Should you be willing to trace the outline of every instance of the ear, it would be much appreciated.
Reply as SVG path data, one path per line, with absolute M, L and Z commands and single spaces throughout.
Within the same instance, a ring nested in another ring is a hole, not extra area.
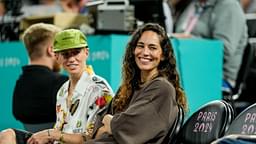
M 53 51 L 53 46 L 52 45 L 48 45 L 47 48 L 47 55 L 51 57 L 54 57 L 55 55 L 55 53 Z
M 86 48 L 84 49 L 87 56 L 89 55 L 89 48 Z

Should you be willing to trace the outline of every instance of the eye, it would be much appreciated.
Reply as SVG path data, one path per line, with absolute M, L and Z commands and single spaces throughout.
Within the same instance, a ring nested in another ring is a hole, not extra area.
M 69 52 L 60 52 L 61 55 L 65 58 L 69 56 Z
M 76 49 L 71 52 L 73 54 L 71 55 L 76 55 L 80 53 L 81 51 L 81 49 Z
M 149 46 L 150 50 L 157 50 L 157 47 L 155 46 Z
M 142 44 L 137 44 L 136 47 L 139 48 L 143 48 L 145 46 Z

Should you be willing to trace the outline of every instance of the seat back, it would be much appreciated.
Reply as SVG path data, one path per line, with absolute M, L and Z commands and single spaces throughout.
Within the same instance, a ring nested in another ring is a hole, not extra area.
M 254 94 L 256 94 L 256 90 L 254 88 L 256 77 L 256 38 L 251 38 L 250 40 L 249 38 L 250 47 L 251 45 L 250 49 L 250 53 L 248 57 L 249 61 L 248 64 L 249 62 L 248 71 L 246 77 L 245 76 L 244 81 L 241 94 L 242 95 L 244 94 L 242 93 L 251 92 L 250 96 L 252 94 L 256 95 Z M 254 100 L 254 102 L 256 102 L 254 97 L 251 96 L 252 99 L 249 100 Z
M 244 52 L 241 65 L 239 70 L 236 82 L 236 85 L 233 90 L 233 95 L 236 94 L 243 89 L 243 87 L 248 76 L 249 70 L 255 56 L 255 51 L 252 44 L 250 43 L 248 43 L 244 51 Z
M 243 110 L 234 120 L 233 120 L 229 128 L 226 132 L 225 135 L 236 134 L 252 135 L 256 135 L 256 103 Z
M 248 29 L 248 34 L 249 38 L 256 37 L 256 26 L 255 28 L 256 22 L 256 15 L 253 13 L 247 13 L 246 16 L 246 21 Z
M 208 144 L 217 139 L 225 134 L 225 131 L 230 124 L 233 118 L 232 107 L 229 107 L 228 104 L 221 100 L 216 100 L 208 103 L 204 105 L 196 111 L 193 115 L 189 117 L 181 129 L 179 134 L 178 137 L 177 143 L 180 144 Z
M 233 106 L 229 103 L 224 100 L 221 101 L 227 106 L 229 112 L 227 113 L 229 113 L 228 117 L 229 115 L 228 119 L 229 123 L 226 127 L 224 131 L 226 132 L 230 126 L 230 125 L 234 119 L 236 115 L 236 111 L 235 113 Z
M 247 107 L 252 104 L 256 102 L 255 95 L 256 97 L 256 91 L 254 87 L 255 87 L 256 81 L 256 39 L 250 39 L 248 45 L 245 50 L 242 62 L 238 75 L 236 83 L 236 86 L 233 91 L 232 100 L 231 102 L 234 107 L 235 111 L 239 114 L 242 111 Z
M 240 96 L 241 93 L 246 86 L 246 81 L 248 78 L 250 71 L 251 65 L 252 65 L 255 58 L 255 40 L 254 42 L 252 38 L 251 41 L 249 40 L 244 50 L 244 51 L 241 64 L 237 75 L 236 84 L 230 93 L 223 93 L 224 97 L 224 99 L 229 100 L 233 100 L 234 95 Z M 236 97 L 235 99 L 237 99 Z
M 173 124 L 171 125 L 167 135 L 164 141 L 163 140 L 163 144 L 174 144 L 176 140 L 176 138 L 183 124 L 184 120 L 184 112 L 182 107 L 180 106 L 178 106 L 178 113 L 176 118 Z

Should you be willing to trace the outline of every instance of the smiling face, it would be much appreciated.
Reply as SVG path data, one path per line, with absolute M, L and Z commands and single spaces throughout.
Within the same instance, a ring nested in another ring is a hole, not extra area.
M 161 60 L 163 60 L 163 53 L 160 44 L 159 36 L 155 32 L 151 31 L 144 31 L 137 43 L 136 47 L 134 51 L 135 59 L 135 61 L 138 67 L 141 71 L 141 74 L 153 75 L 157 73 L 158 71 L 158 69 L 157 68 Z
M 85 68 L 85 61 L 87 60 L 88 56 L 88 48 L 73 48 L 75 49 L 64 50 L 66 51 L 57 52 L 56 56 L 58 61 L 68 73 L 72 76 L 81 76 Z

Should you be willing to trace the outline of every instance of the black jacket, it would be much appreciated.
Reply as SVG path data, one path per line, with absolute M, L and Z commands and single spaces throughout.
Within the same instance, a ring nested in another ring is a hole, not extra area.
M 16 83 L 13 94 L 13 111 L 14 117 L 24 123 L 33 124 L 41 123 L 56 122 L 56 110 L 55 112 L 56 97 L 58 90 L 63 83 L 69 78 L 67 76 L 61 75 L 50 70 L 48 67 L 36 65 L 30 65 L 22 67 L 22 73 Z

